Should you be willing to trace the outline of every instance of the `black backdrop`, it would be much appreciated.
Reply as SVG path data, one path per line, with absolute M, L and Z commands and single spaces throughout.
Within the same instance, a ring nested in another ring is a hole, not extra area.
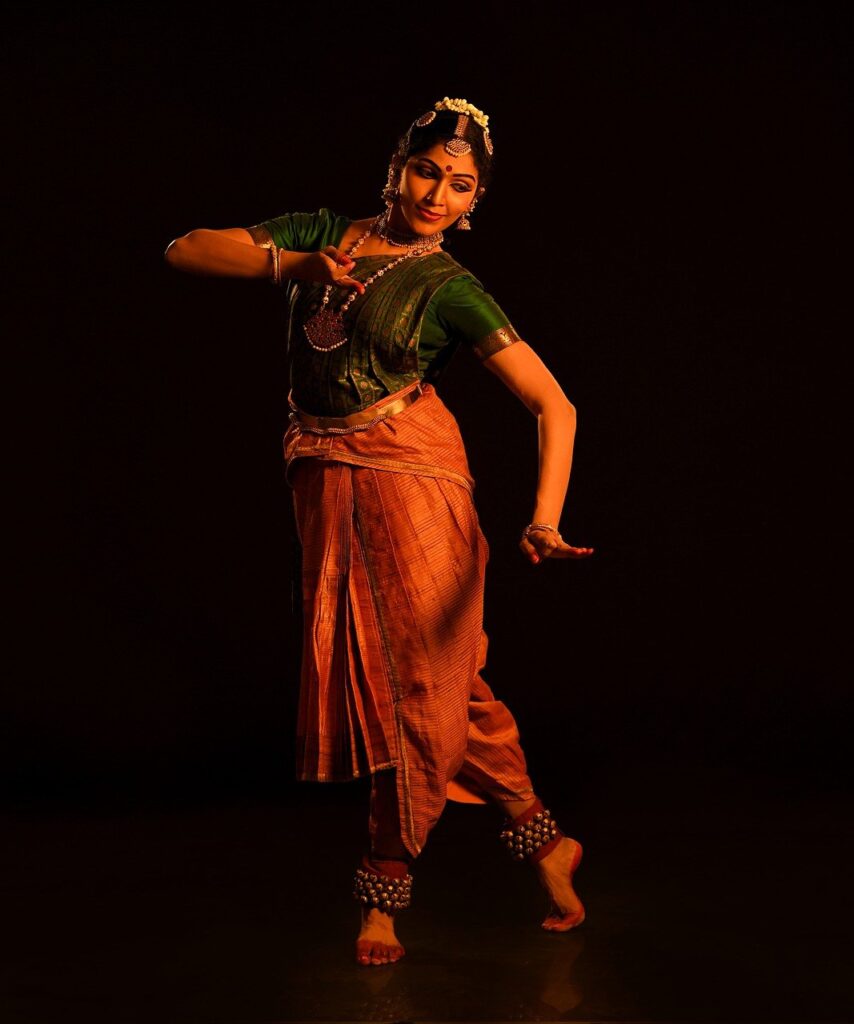
M 520 402 L 463 352 L 439 386 L 466 439 L 483 527 L 491 546 L 485 622 L 491 642 L 486 678 L 517 716 L 535 778 L 592 798 L 623 790 L 654 804 L 699 793 L 724 802 L 735 791 L 801 796 L 835 791 L 844 762 L 845 664 L 834 661 L 845 602 L 831 593 L 848 544 L 842 505 L 846 448 L 844 261 L 847 256 L 844 60 L 851 36 L 833 4 L 570 4 L 563 8 L 378 4 L 182 8 L 20 12 L 7 35 L 9 130 L 15 148 L 9 273 L 22 269 L 9 300 L 18 317 L 8 351 L 25 356 L 22 385 L 10 385 L 13 551 L 18 557 L 13 630 L 24 642 L 14 681 L 7 778 L 18 806 L 274 797 L 290 788 L 299 647 L 290 603 L 291 513 L 279 443 L 286 421 L 283 309 L 265 284 L 193 279 L 170 272 L 161 259 L 169 240 L 193 228 L 247 225 L 289 210 L 333 209 L 358 218 L 376 213 L 395 135 L 442 95 L 462 96 L 489 112 L 497 156 L 495 184 L 450 251 L 476 273 L 552 370 L 579 411 L 578 444 L 562 531 L 571 542 L 596 546 L 592 561 L 527 566 L 515 546 L 532 508 L 536 466 L 536 423 Z

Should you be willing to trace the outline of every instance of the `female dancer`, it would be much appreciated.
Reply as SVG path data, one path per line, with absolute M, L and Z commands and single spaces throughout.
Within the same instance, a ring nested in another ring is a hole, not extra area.
M 297 776 L 302 780 L 339 781 L 370 773 L 372 785 L 366 851 L 356 872 L 354 894 L 361 904 L 362 924 L 356 946 L 359 964 L 395 963 L 405 952 L 394 931 L 395 912 L 410 906 L 411 867 L 448 800 L 498 804 L 507 817 L 500 837 L 516 860 L 532 862 L 552 900 L 543 928 L 561 932 L 581 924 L 585 911 L 571 884 L 582 846 L 562 833 L 532 788 L 515 720 L 479 675 L 486 662 L 487 637 L 482 628 L 484 574 L 489 551 L 473 506 L 473 482 L 457 423 L 434 386 L 458 346 L 466 346 L 538 417 L 539 471 L 532 520 L 523 530 L 519 549 L 534 566 L 545 559 L 588 557 L 593 549 L 568 545 L 557 530 L 570 476 L 576 412 L 551 374 L 479 282 L 440 247 L 445 229 L 470 229 L 468 218 L 489 182 L 493 149 L 486 115 L 464 100 L 445 98 L 416 120 L 400 139 L 389 168 L 383 215 L 354 221 L 323 208 L 315 214 L 287 214 L 246 229 L 196 230 L 170 244 L 165 258 L 179 270 L 210 275 L 264 278 L 287 287 L 290 424 L 283 441 L 302 554 L 304 636 L 297 734 Z

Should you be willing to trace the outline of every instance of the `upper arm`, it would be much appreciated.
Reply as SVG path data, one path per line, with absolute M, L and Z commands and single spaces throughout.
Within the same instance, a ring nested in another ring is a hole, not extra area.
M 467 274 L 454 279 L 441 291 L 438 318 L 449 333 L 471 348 L 476 357 L 518 397 L 534 415 L 539 415 L 546 406 L 571 405 L 556 380 L 533 349 L 521 339 L 503 310 L 472 275 Z
M 249 230 L 245 228 L 230 228 L 228 229 L 220 229 L 217 233 L 234 240 L 249 245 L 255 244 L 253 237 Z
M 329 244 L 328 239 L 343 231 L 347 218 L 339 217 L 326 208 L 314 213 L 290 213 L 247 227 L 220 229 L 202 229 L 205 235 L 214 234 L 250 246 L 264 245 L 273 242 L 278 248 L 296 252 L 315 252 Z M 192 244 L 196 232 L 192 231 L 171 244 L 181 243 L 180 248 L 188 241 Z
M 547 405 L 558 403 L 571 406 L 570 402 L 557 381 L 537 354 L 529 345 L 520 339 L 516 343 L 497 352 L 484 361 L 484 365 L 508 387 L 526 406 L 535 415 L 539 415 Z
M 210 235 L 218 235 L 248 245 L 254 245 L 255 241 L 247 228 L 206 229 L 194 229 L 170 243 L 169 250 L 175 247 L 182 248 L 188 243 L 192 243 Z

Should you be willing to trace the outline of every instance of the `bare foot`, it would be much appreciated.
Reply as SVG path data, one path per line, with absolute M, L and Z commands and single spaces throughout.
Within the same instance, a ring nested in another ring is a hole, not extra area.
M 535 865 L 541 883 L 551 897 L 551 906 L 548 915 L 541 925 L 544 929 L 552 931 L 566 931 L 581 924 L 585 916 L 584 908 L 572 885 L 572 876 L 581 858 L 581 845 L 576 841 L 568 837 L 563 837 L 560 842 L 551 852 Z
M 363 907 L 361 911 L 362 917 L 362 925 L 356 944 L 356 954 L 357 962 L 363 965 L 376 965 L 396 962 L 405 955 L 405 950 L 396 937 L 393 917 L 373 907 L 369 909 Z

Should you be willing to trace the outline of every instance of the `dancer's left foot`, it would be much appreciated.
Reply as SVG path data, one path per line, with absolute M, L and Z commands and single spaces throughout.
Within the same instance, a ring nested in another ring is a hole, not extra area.
M 356 961 L 363 965 L 377 965 L 396 962 L 405 955 L 405 949 L 400 943 L 395 933 L 393 917 L 374 908 L 369 909 L 362 907 L 362 925 L 356 944 Z
M 582 847 L 578 842 L 568 837 L 562 837 L 559 843 L 541 860 L 534 865 L 537 870 L 540 881 L 551 897 L 551 906 L 548 914 L 541 926 L 546 930 L 560 932 L 569 930 L 581 924 L 585 916 L 585 910 L 572 885 L 572 877 L 581 859 Z

